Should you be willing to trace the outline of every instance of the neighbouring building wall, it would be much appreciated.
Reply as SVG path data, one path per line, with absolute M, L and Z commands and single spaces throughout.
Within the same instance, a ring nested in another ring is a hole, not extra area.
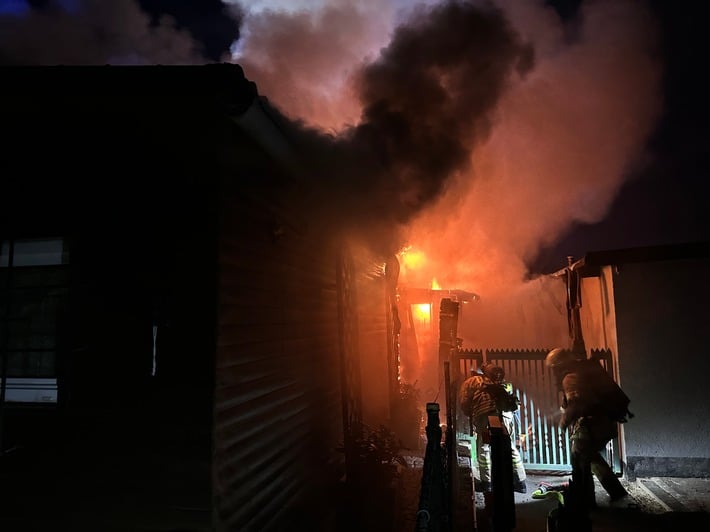
M 580 312 L 580 317 L 584 341 L 588 353 L 595 349 L 608 349 L 612 351 L 613 375 L 617 382 L 621 382 L 622 377 L 619 373 L 617 356 L 618 350 L 616 331 L 616 312 L 613 299 L 613 273 L 614 269 L 610 266 L 605 266 L 598 269 L 597 274 L 581 278 L 581 296 L 582 306 Z
M 603 278 L 594 276 L 581 279 L 581 294 L 582 310 L 580 310 L 580 318 L 583 336 L 587 349 L 594 348 L 602 348 L 607 347 L 605 322 L 606 310 L 602 296 L 604 288 Z
M 616 309 L 619 369 L 624 389 L 631 399 L 630 409 L 636 416 L 624 426 L 626 445 L 627 475 L 632 476 L 710 476 L 710 455 L 709 436 L 710 402 L 707 397 L 707 378 L 710 373 L 710 350 L 708 346 L 708 316 L 707 303 L 710 297 L 710 259 L 699 259 L 629 263 L 620 265 L 614 275 L 614 300 Z
M 352 258 L 355 275 L 355 281 L 358 334 L 358 346 L 360 362 L 360 377 L 362 385 L 362 422 L 373 428 L 390 423 L 390 375 L 388 345 L 389 333 L 387 323 L 390 318 L 387 306 L 384 261 L 378 259 L 365 249 L 358 247 L 352 247 L 349 252 Z
M 335 238 L 327 224 L 314 223 L 312 212 L 300 207 L 303 189 L 255 145 L 234 146 L 241 176 L 225 176 L 219 250 L 218 317 L 213 469 L 215 521 L 216 530 L 254 532 L 306 529 L 336 530 L 338 497 L 346 467 L 343 446 L 348 427 L 364 422 L 376 425 L 388 418 L 387 323 L 383 261 L 378 261 L 364 250 L 356 250 Z
M 85 500 L 84 508 L 102 508 L 101 516 L 79 511 L 69 529 L 141 528 L 164 518 L 201 526 L 211 523 L 211 450 L 216 308 L 216 246 L 215 189 L 217 167 L 231 141 L 221 106 L 207 104 L 219 80 L 204 77 L 200 69 L 102 67 L 23 69 L 3 76 L 1 110 L 5 134 L 0 174 L 3 178 L 3 207 L 0 216 L 0 235 L 21 242 L 24 237 L 61 238 L 69 254 L 64 277 L 46 269 L 22 272 L 23 298 L 34 306 L 32 327 L 18 335 L 42 350 L 55 346 L 59 401 L 56 410 L 16 408 L 5 418 L 17 445 L 28 451 L 25 474 L 34 479 L 25 490 L 13 490 L 16 501 L 27 499 L 37 486 L 51 486 L 46 498 L 59 508 L 70 508 L 73 500 Z M 59 292 L 67 296 L 55 328 L 49 314 Z M 86 491 L 100 473 L 102 489 Z M 47 289 L 45 301 L 38 301 L 38 288 Z M 141 508 L 140 516 L 125 509 Z M 56 87 L 50 94 L 41 87 Z
M 249 175 L 250 168 L 245 164 L 246 175 L 225 189 L 219 262 L 217 367 L 216 372 L 213 473 L 217 530 L 263 531 L 284 529 L 287 522 L 296 530 L 313 518 L 318 498 L 331 492 L 339 474 L 336 453 L 339 437 L 342 442 L 341 376 L 336 281 L 336 256 L 314 229 L 307 226 L 302 213 L 294 212 L 286 198 L 294 191 L 288 184 L 275 182 L 266 171 Z

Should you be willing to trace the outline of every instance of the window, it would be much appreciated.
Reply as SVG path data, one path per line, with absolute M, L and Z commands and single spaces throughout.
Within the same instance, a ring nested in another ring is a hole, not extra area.
M 57 403 L 57 353 L 59 344 L 60 322 L 68 290 L 68 256 L 63 239 L 59 238 L 2 241 L 0 248 L 0 357 L 4 358 L 2 367 L 7 378 L 5 389 L 5 401 L 21 403 Z M 0 387 L 2 384 L 2 374 L 0 374 Z

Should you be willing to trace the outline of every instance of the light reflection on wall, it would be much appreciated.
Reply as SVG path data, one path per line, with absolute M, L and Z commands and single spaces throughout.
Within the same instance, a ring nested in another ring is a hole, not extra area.
M 412 314 L 412 322 L 416 337 L 418 356 L 418 363 L 413 375 L 424 401 L 431 401 L 436 397 L 438 388 L 436 367 L 438 339 L 438 328 L 433 315 L 433 303 L 417 303 L 410 306 Z

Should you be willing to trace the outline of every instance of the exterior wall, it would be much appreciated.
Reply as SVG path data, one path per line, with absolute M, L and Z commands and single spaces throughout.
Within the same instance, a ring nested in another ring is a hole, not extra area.
M 28 468 L 18 470 L 34 479 L 15 483 L 28 491 L 12 490 L 17 500 L 35 500 L 41 486 L 58 486 L 47 496 L 65 514 L 75 500 L 85 500 L 84 508 L 103 510 L 90 524 L 78 522 L 66 529 L 119 527 L 130 519 L 133 527 L 149 526 L 142 521 L 168 516 L 182 523 L 194 518 L 195 526 L 210 524 L 210 466 L 215 340 L 216 221 L 214 217 L 216 175 L 232 141 L 227 119 L 218 107 L 191 109 L 189 101 L 206 103 L 216 85 L 204 83 L 199 70 L 181 69 L 179 82 L 160 84 L 162 70 L 114 69 L 110 67 L 71 69 L 56 68 L 9 73 L 0 91 L 7 106 L 1 111 L 5 130 L 0 168 L 4 183 L 0 238 L 64 237 L 69 250 L 67 311 L 62 317 L 58 355 L 59 403 L 49 419 L 18 409 L 5 413 L 6 429 L 26 449 Z M 99 470 L 103 488 L 88 493 L 85 488 L 94 483 Z M 156 372 L 152 374 L 154 326 L 157 330 Z M 58 88 L 42 98 L 35 97 L 44 85 Z M 27 86 L 28 95 L 7 88 L 15 83 Z M 146 509 L 142 516 L 131 515 L 127 508 Z M 183 510 L 173 503 L 178 499 L 184 501 Z
M 309 499 L 320 483 L 333 483 L 338 471 L 324 471 L 325 458 L 335 446 L 335 429 L 342 425 L 338 344 L 337 300 L 335 277 L 336 259 L 332 250 L 323 248 L 315 235 L 304 231 L 304 222 L 289 211 L 284 199 L 287 190 L 271 183 L 266 186 L 236 187 L 226 193 L 220 246 L 219 303 L 213 470 L 216 518 L 218 530 L 266 531 L 283 529 L 284 522 L 301 523 L 313 509 L 314 501 Z
M 360 368 L 360 377 L 363 388 L 362 401 L 362 422 L 374 428 L 380 425 L 388 425 L 390 421 L 390 396 L 388 339 L 390 334 L 387 327 L 387 323 L 390 317 L 387 311 L 387 297 L 383 261 L 376 261 L 367 250 L 360 248 L 354 251 L 357 276 L 357 303 L 359 338 Z
M 710 260 L 706 259 L 663 261 L 621 264 L 614 275 L 614 297 L 617 319 L 619 369 L 623 387 L 631 399 L 630 409 L 636 416 L 624 426 L 628 476 L 710 476 L 710 449 L 708 445 L 710 408 L 705 387 L 706 376 L 710 374 L 710 360 L 707 342 L 707 302 L 710 295 Z
M 586 348 L 588 353 L 594 350 L 609 350 L 611 354 L 611 373 L 616 381 L 621 385 L 623 376 L 620 374 L 618 360 L 618 349 L 616 319 L 616 309 L 613 296 L 614 286 L 614 268 L 610 266 L 601 267 L 597 276 L 585 277 L 581 279 L 582 307 L 580 311 L 581 326 Z
M 603 280 L 599 277 L 589 277 L 581 279 L 581 295 L 582 307 L 586 312 L 579 311 L 583 337 L 587 348 L 606 347 L 606 339 L 605 335 L 606 331 L 604 319 L 606 312 L 606 307 L 601 295 L 604 288 Z
M 601 267 L 598 276 L 585 277 L 581 279 L 581 294 L 582 308 L 580 314 L 583 336 L 587 350 L 596 349 L 611 349 L 613 353 L 617 354 L 616 327 L 616 311 L 613 301 L 613 270 L 611 266 Z
M 380 407 L 382 398 L 387 396 L 387 336 L 383 268 L 364 250 L 345 247 L 328 233 L 328 228 L 309 219 L 310 212 L 299 207 L 303 190 L 267 155 L 256 146 L 235 147 L 241 175 L 224 180 L 219 255 L 217 358 L 214 421 L 213 483 L 216 530 L 264 531 L 308 528 L 337 529 L 337 505 L 346 466 L 342 449 L 350 424 L 385 421 L 389 410 Z

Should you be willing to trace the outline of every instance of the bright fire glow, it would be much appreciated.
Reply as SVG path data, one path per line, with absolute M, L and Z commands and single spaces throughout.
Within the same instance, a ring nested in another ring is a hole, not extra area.
M 406 270 L 410 270 L 421 269 L 426 263 L 426 258 L 424 253 L 420 250 L 413 250 L 410 246 L 399 253 L 400 265 Z
M 441 288 L 436 278 L 433 278 L 432 281 L 431 286 L 432 290 L 440 290 Z
M 430 319 L 431 315 L 431 304 L 417 304 L 413 306 L 413 313 L 415 318 L 419 321 L 424 323 L 428 323 Z

